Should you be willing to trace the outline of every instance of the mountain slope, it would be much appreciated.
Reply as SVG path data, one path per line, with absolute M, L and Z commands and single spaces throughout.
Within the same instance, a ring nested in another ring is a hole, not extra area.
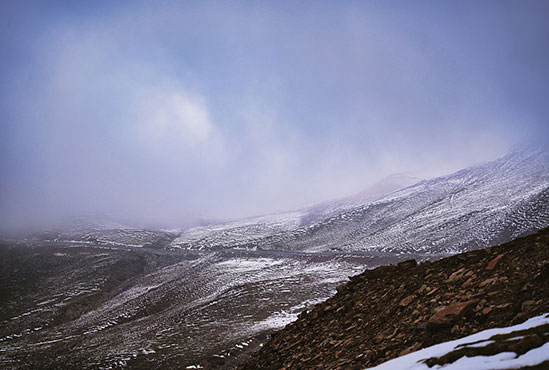
M 465 253 L 433 262 L 426 262 L 418 265 L 413 261 L 402 262 L 397 265 L 380 267 L 352 277 L 351 281 L 339 287 L 336 295 L 308 312 L 302 313 L 297 320 L 272 336 L 270 340 L 242 366 L 241 370 L 264 369 L 362 369 L 414 351 L 490 328 L 509 326 L 549 311 L 549 228 L 537 233 L 500 246 Z
M 359 193 L 345 198 L 320 203 L 312 206 L 305 209 L 307 215 L 301 219 L 301 226 L 308 226 L 315 222 L 319 222 L 325 219 L 342 213 L 360 206 L 374 202 L 394 192 L 408 187 L 418 183 L 423 179 L 416 177 L 403 174 L 393 174 L 375 183 Z
M 422 182 L 392 194 L 377 201 L 338 215 L 313 226 L 307 238 L 296 238 L 291 247 L 297 249 L 308 249 L 312 247 L 318 250 L 333 249 L 352 251 L 379 251 L 395 253 L 425 252 L 434 253 L 455 253 L 495 244 L 549 226 L 549 153 L 543 150 L 514 152 L 498 160 L 463 170 L 451 175 Z
M 244 222 L 219 225 L 188 230 L 172 242 L 171 248 L 202 249 L 244 248 L 249 249 L 283 250 L 316 252 L 321 251 L 370 252 L 403 254 L 416 253 L 451 254 L 496 244 L 549 226 L 549 152 L 541 149 L 516 151 L 495 161 L 468 168 L 447 176 L 423 181 L 348 209 L 343 206 L 318 206 L 291 213 L 249 219 Z M 338 210 L 335 215 L 326 216 L 327 209 Z
M 416 183 L 422 179 L 406 175 L 394 174 L 374 184 L 358 194 L 340 199 L 325 202 L 302 209 L 289 212 L 281 212 L 262 216 L 246 218 L 240 220 L 192 228 L 186 231 L 172 243 L 172 248 L 195 249 L 219 249 L 241 247 L 255 249 L 255 245 L 263 243 L 273 237 L 283 237 L 286 233 L 295 231 L 299 234 L 303 229 L 310 225 L 353 208 L 379 199 L 397 190 Z
M 151 369 L 182 368 L 210 363 L 212 368 L 222 368 L 241 356 L 244 348 L 257 347 L 268 333 L 294 320 L 302 310 L 333 295 L 336 285 L 369 266 L 390 263 L 388 259 L 372 259 L 367 256 L 341 256 L 235 251 L 206 252 L 196 251 L 170 251 L 156 248 L 115 246 L 108 244 L 28 241 L 17 243 L 0 243 L 0 361 L 0 369 L 95 369 L 100 368 Z

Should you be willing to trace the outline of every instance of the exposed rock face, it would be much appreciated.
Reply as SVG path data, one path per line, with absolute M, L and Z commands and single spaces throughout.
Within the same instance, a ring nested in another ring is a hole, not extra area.
M 311 311 L 302 313 L 298 320 L 273 335 L 263 348 L 250 358 L 240 369 L 362 369 L 443 341 L 459 338 L 487 328 L 508 326 L 549 311 L 549 228 L 532 235 L 499 246 L 458 255 L 435 262 L 426 262 L 418 265 L 412 260 L 393 266 L 380 267 L 350 278 L 351 281 L 339 287 L 337 294 Z

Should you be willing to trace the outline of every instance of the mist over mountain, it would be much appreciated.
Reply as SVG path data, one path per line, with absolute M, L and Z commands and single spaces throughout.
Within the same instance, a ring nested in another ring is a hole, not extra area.
M 3 2 L 0 9 L 6 18 L 0 37 L 0 49 L 5 57 L 0 63 L 0 127 L 3 144 L 0 148 L 0 215 L 3 227 L 47 226 L 90 214 L 106 214 L 122 223 L 174 228 L 193 226 L 200 219 L 228 220 L 299 208 L 356 193 L 393 173 L 407 173 L 422 178 L 434 178 L 481 162 L 496 159 L 522 141 L 547 142 L 548 54 L 541 46 L 548 37 L 547 2 L 534 0 L 525 4 L 509 1 L 478 4 L 473 2 L 404 4 L 358 3 L 219 4 L 215 2 L 138 2 L 114 4 L 102 1 L 83 4 L 28 2 Z
M 409 354 L 396 362 L 415 369 L 414 358 L 460 370 L 461 354 L 501 356 L 506 348 L 517 354 L 514 364 L 547 365 L 547 230 L 549 222 L 549 48 L 548 0 L 307 2 L 131 1 L 27 1 L 0 1 L 0 328 L 0 368 L 17 370 L 66 369 L 251 369 L 362 368 Z M 505 338 L 488 336 L 496 324 Z M 481 347 L 470 343 L 471 335 L 483 338 Z M 355 282 L 374 275 L 374 285 Z

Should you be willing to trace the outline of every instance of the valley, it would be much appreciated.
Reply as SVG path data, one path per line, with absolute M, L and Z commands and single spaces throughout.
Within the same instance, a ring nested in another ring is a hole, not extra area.
M 4 240 L 0 247 L 0 367 L 8 369 L 115 369 L 119 368 L 138 369 L 188 368 L 231 369 L 240 364 L 267 342 L 273 332 L 296 320 L 299 314 L 335 295 L 337 287 L 363 271 L 412 259 L 418 262 L 433 261 L 456 254 L 502 243 L 549 226 L 549 156 L 546 151 L 516 151 L 500 159 L 463 170 L 451 175 L 429 180 L 399 178 L 403 187 L 392 185 L 381 194 L 377 185 L 355 196 L 298 210 L 197 227 L 181 231 L 150 229 L 103 223 L 83 224 Z
M 381 255 L 320 253 L 316 254 L 267 251 L 226 251 L 216 252 L 165 250 L 96 246 L 89 244 L 64 243 L 30 245 L 2 245 L 2 301 L 0 321 L 0 363 L 3 368 L 161 368 L 177 364 L 177 368 L 196 365 L 220 368 L 237 363 L 246 349 L 259 346 L 271 332 L 295 320 L 301 311 L 330 297 L 341 282 L 367 268 L 398 261 L 398 257 Z

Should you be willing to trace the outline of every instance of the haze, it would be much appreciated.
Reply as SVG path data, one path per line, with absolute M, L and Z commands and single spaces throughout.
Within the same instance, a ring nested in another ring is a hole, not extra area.
M 547 139 L 549 40 L 548 1 L 246 2 L 125 2 L 3 1 L 0 6 L 2 21 L 0 25 L 0 119 L 2 143 L 0 150 L 0 215 L 5 225 L 43 224 L 89 214 L 101 214 L 129 222 L 166 227 L 183 227 L 204 219 L 227 219 L 294 208 L 355 193 L 388 174 L 404 172 L 424 178 L 449 173 L 472 164 L 498 157 L 520 142 Z

